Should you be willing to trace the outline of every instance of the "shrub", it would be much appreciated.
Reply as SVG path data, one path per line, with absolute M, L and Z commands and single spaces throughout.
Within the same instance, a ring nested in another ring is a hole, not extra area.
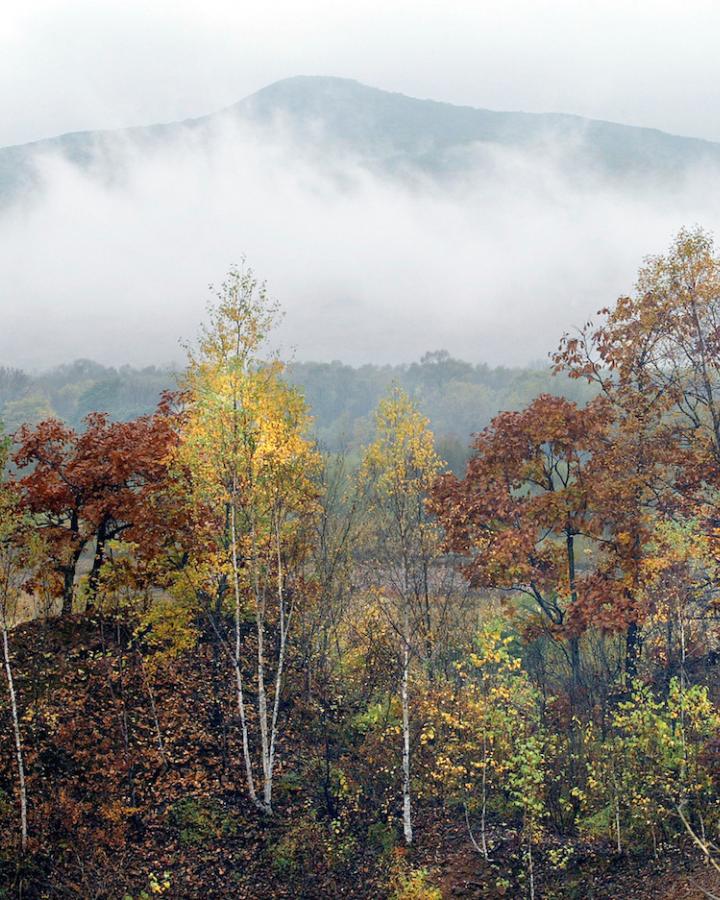
M 390 882 L 390 900 L 442 900 L 442 894 L 439 888 L 432 883 L 429 871 L 425 868 L 407 868 L 402 865 L 392 872 Z
M 368 841 L 369 845 L 384 855 L 388 854 L 395 846 L 397 842 L 397 834 L 396 830 L 391 824 L 383 822 L 378 822 L 369 826 L 367 832 Z
M 318 868 L 320 861 L 325 858 L 327 853 L 324 829 L 313 818 L 309 817 L 301 820 L 286 829 L 279 841 L 270 848 L 272 866 L 277 875 L 284 877 L 291 877 L 302 871 L 307 867 Z
M 186 797 L 174 803 L 169 812 L 169 819 L 172 825 L 178 830 L 181 843 L 192 845 L 201 845 L 209 842 L 216 838 L 233 836 L 236 831 L 235 823 L 219 803 L 191 797 Z

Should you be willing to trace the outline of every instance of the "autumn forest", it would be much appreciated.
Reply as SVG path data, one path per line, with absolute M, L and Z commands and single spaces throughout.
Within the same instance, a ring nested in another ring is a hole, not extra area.
M 718 896 L 720 886 L 720 260 L 711 235 L 698 228 L 680 231 L 666 252 L 644 260 L 634 286 L 581 327 L 557 336 L 539 392 L 485 414 L 469 394 L 463 410 L 473 435 L 467 448 L 436 438 L 411 373 L 387 383 L 368 423 L 345 448 L 328 421 L 321 441 L 309 391 L 273 348 L 280 310 L 251 268 L 233 268 L 212 293 L 205 324 L 188 346 L 186 368 L 147 414 L 118 416 L 100 405 L 77 420 L 44 412 L 6 423 L 0 454 L 0 615 L 4 681 L 0 701 L 0 898 L 394 898 L 658 898 Z M 440 354 L 423 365 L 450 365 Z

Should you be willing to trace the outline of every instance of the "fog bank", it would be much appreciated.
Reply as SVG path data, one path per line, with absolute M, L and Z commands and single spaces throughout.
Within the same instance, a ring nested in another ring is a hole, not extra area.
M 284 349 L 302 359 L 342 359 L 350 363 L 411 360 L 436 347 L 473 361 L 518 364 L 542 357 L 555 346 L 561 333 L 630 288 L 643 256 L 663 250 L 679 227 L 698 223 L 714 231 L 720 223 L 717 196 L 720 172 L 700 169 L 674 183 L 631 185 L 568 169 L 567 147 L 546 145 L 523 153 L 484 145 L 467 150 L 455 178 L 398 177 L 370 172 L 359 160 L 300 147 L 278 126 L 272 133 L 227 125 L 150 150 L 128 144 L 115 152 L 113 169 L 100 165 L 85 172 L 55 156 L 41 158 L 41 186 L 26 198 L 0 211 L 0 305 L 3 315 L 0 362 L 32 368 L 45 367 L 77 357 L 91 357 L 108 364 L 150 364 L 182 358 L 178 340 L 192 338 L 203 316 L 209 282 L 219 282 L 230 265 L 244 256 L 287 313 L 278 334 Z

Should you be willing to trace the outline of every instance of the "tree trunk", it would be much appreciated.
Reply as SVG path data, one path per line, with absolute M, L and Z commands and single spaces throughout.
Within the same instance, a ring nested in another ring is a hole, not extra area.
M 75 579 L 77 567 L 84 545 L 80 545 L 73 553 L 70 562 L 66 565 L 59 568 L 63 576 L 63 588 L 61 613 L 62 617 L 69 617 L 72 613 L 74 595 Z
M 277 725 L 282 686 L 287 637 L 292 609 L 286 616 L 285 603 L 285 596 L 284 573 L 282 562 L 281 542 L 279 516 L 276 518 L 277 584 L 277 595 L 279 611 L 279 644 L 278 661 L 275 682 L 275 688 L 272 717 L 270 728 L 269 763 L 268 767 L 270 784 L 266 801 L 269 807 L 271 805 L 272 789 L 272 783 L 274 767 Z
M 409 613 L 407 601 L 404 605 L 403 664 L 401 694 L 402 706 L 403 750 L 403 826 L 405 843 L 411 845 L 413 838 L 411 815 L 410 770 L 410 738 L 408 684 L 409 680 Z
M 74 597 L 74 588 L 77 565 L 85 545 L 85 541 L 80 539 L 80 527 L 78 513 L 73 511 L 70 524 L 70 531 L 73 550 L 68 564 L 58 566 L 57 570 L 63 575 L 63 588 L 61 614 L 63 618 L 71 615 Z
M 248 790 L 252 802 L 257 806 L 259 805 L 254 782 L 249 746 L 249 739 L 245 709 L 244 693 L 240 660 L 241 638 L 241 605 L 239 583 L 235 505 L 232 501 L 230 515 L 231 545 L 235 607 L 234 623 L 235 627 L 235 651 L 234 662 L 236 678 L 237 702 L 241 725 L 243 752 Z
M 258 713 L 261 742 L 261 751 L 263 774 L 263 806 L 266 813 L 272 813 L 272 777 L 270 761 L 270 753 L 268 729 L 267 695 L 265 683 L 265 602 L 264 593 L 258 587 L 258 594 L 264 594 L 258 600 L 256 611 L 257 639 L 257 674 L 258 696 Z
M 62 567 L 61 571 L 63 575 L 63 588 L 61 614 L 63 618 L 69 617 L 72 613 L 74 595 L 75 565 Z
M 107 531 L 107 519 L 102 519 L 98 527 L 94 557 L 92 567 L 88 577 L 87 603 L 86 610 L 90 611 L 94 607 L 99 585 L 100 574 L 105 558 L 105 549 L 108 536 Z
M 528 838 L 527 861 L 529 888 L 529 896 L 530 900 L 535 900 L 534 862 L 533 860 L 532 837 L 532 824 L 531 822 L 528 831 Z
M 574 536 L 573 532 L 568 529 L 566 532 L 566 546 L 571 608 L 577 603 L 577 593 L 575 563 Z M 570 649 L 571 668 L 573 688 L 573 694 L 575 694 L 580 686 L 581 680 L 581 665 L 579 636 L 572 636 L 569 641 Z
M 477 852 L 482 854 L 485 860 L 489 860 L 489 854 L 487 845 L 486 830 L 487 796 L 487 782 L 486 773 L 488 760 L 487 749 L 487 736 L 486 729 L 483 727 L 483 767 L 481 791 L 481 821 L 480 844 L 478 844 L 471 827 L 468 812 L 467 803 L 463 803 L 466 825 L 467 829 L 472 843 Z
M 638 674 L 638 664 L 640 652 L 640 630 L 637 622 L 632 622 L 627 626 L 626 635 L 625 666 L 626 683 L 629 690 Z
M 430 603 L 429 577 L 427 560 L 424 559 L 422 565 L 422 594 L 421 607 L 424 620 L 425 638 L 425 651 L 427 662 L 428 679 L 432 682 L 434 679 L 435 671 L 435 652 Z M 421 518 L 419 524 L 423 521 Z
M 614 767 L 612 772 L 613 792 L 614 818 L 615 829 L 616 847 L 618 855 L 622 853 L 621 826 L 620 819 L 620 803 L 617 783 L 616 780 Z
M 15 744 L 18 773 L 18 781 L 20 805 L 21 835 L 21 849 L 24 854 L 27 848 L 27 803 L 24 764 L 16 694 L 10 659 L 8 640 L 7 623 L 3 615 L 2 630 L 4 663 L 6 672 L 10 701 Z
M 666 624 L 666 655 L 665 678 L 664 691 L 666 700 L 669 695 L 673 671 L 673 652 L 674 644 L 673 623 L 672 616 L 668 614 L 668 618 Z
M 580 640 L 578 636 L 572 636 L 569 640 L 569 644 L 571 667 L 573 690 L 574 695 L 581 684 L 581 669 L 580 646 Z
M 487 802 L 487 768 L 488 764 L 487 741 L 487 732 L 485 726 L 483 729 L 483 761 L 482 784 L 481 811 L 481 841 L 483 853 L 486 860 L 489 858 L 486 836 Z

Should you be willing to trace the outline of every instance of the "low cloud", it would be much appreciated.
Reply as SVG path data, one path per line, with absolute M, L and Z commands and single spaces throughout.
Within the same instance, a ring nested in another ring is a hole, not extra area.
M 548 146 L 523 153 L 485 146 L 467 149 L 454 177 L 373 175 L 356 159 L 298 146 L 280 126 L 271 133 L 227 125 L 150 149 L 128 143 L 114 148 L 111 172 L 103 163 L 84 171 L 55 155 L 37 159 L 42 181 L 34 194 L 0 211 L 0 302 L 3 314 L 0 361 L 36 369 L 84 356 L 106 363 L 152 364 L 183 358 L 177 341 L 194 337 L 208 298 L 207 283 L 221 281 L 230 264 L 244 256 L 287 313 L 278 334 L 284 349 L 302 359 L 340 359 L 354 363 L 407 361 L 440 346 L 469 360 L 517 365 L 546 356 L 562 332 L 630 289 L 643 256 L 663 250 L 679 227 L 699 223 L 714 231 L 720 223 L 716 203 L 720 171 L 698 170 L 672 183 L 632 185 L 570 170 L 568 148 Z

